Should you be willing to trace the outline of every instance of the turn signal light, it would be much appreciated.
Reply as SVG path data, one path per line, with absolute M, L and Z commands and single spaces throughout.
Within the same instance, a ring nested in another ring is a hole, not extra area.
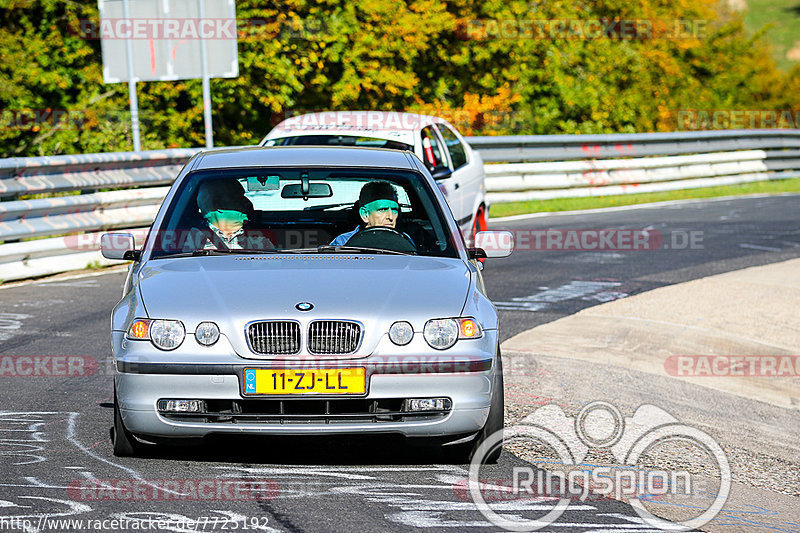
M 143 319 L 136 319 L 131 325 L 128 333 L 128 337 L 132 339 L 147 340 L 149 339 L 149 320 Z
M 466 339 L 474 338 L 478 338 L 482 336 L 482 331 L 477 321 L 471 318 L 464 318 L 460 319 L 459 338 Z

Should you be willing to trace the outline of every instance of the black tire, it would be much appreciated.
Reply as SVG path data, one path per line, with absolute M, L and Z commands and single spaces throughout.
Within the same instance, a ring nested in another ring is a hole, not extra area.
M 442 449 L 444 453 L 450 461 L 456 464 L 463 464 L 471 462 L 478 448 L 488 437 L 504 428 L 504 385 L 501 354 L 498 346 L 497 353 L 497 370 L 495 374 L 490 411 L 485 425 L 472 441 L 462 444 L 449 446 L 445 445 Z M 502 442 L 483 459 L 482 464 L 496 464 L 502 452 Z
M 133 457 L 139 454 L 142 450 L 142 446 L 125 427 L 121 417 L 117 395 L 115 387 L 114 394 L 114 426 L 112 430 L 112 436 L 113 452 L 116 457 Z

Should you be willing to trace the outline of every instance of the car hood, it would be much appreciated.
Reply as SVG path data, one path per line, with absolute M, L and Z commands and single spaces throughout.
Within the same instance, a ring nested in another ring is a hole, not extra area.
M 337 319 L 356 320 L 364 323 L 364 337 L 359 354 L 369 354 L 394 320 L 407 320 L 413 324 L 415 331 L 421 331 L 426 319 L 460 316 L 471 284 L 468 270 L 463 261 L 455 259 L 392 255 L 360 255 L 273 254 L 176 258 L 149 261 L 140 271 L 139 284 L 145 308 L 150 318 L 181 319 L 190 335 L 200 321 L 215 321 L 240 355 L 250 354 L 244 333 L 247 322 L 266 319 L 287 319 L 300 321 L 302 326 L 315 319 Z M 309 301 L 314 307 L 309 312 L 298 311 L 296 304 Z

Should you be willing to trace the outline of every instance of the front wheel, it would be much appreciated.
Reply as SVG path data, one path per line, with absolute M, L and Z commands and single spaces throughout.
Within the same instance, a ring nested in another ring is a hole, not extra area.
M 139 443 L 131 433 L 127 429 L 122 421 L 116 389 L 115 386 L 114 393 L 114 426 L 112 430 L 112 435 L 113 452 L 116 457 L 133 457 L 139 454 L 142 450 L 143 445 Z
M 494 379 L 490 410 L 485 425 L 472 441 L 467 443 L 449 446 L 445 445 L 442 449 L 447 458 L 452 462 L 458 464 L 470 463 L 479 447 L 488 437 L 497 432 L 502 432 L 504 427 L 504 385 L 501 354 L 498 346 L 497 355 L 497 368 Z M 502 438 L 499 445 L 483 458 L 482 464 L 496 464 L 502 452 Z

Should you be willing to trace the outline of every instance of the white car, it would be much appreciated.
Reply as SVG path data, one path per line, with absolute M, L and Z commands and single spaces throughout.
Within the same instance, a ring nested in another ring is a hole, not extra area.
M 421 159 L 438 184 L 446 198 L 465 240 L 471 245 L 475 233 L 487 229 L 487 220 L 490 207 L 486 195 L 483 161 L 451 124 L 438 117 L 410 113 L 367 111 L 330 111 L 293 116 L 276 125 L 261 142 L 261 146 L 293 146 L 308 145 L 331 146 L 358 146 L 395 149 L 412 151 Z

